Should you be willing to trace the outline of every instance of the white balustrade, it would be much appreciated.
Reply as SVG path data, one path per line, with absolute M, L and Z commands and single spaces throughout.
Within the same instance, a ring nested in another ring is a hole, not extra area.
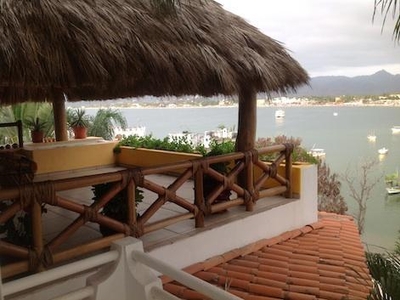
M 129 300 L 178 300 L 179 298 L 163 290 L 161 281 L 153 270 L 166 275 L 179 282 L 213 299 L 224 300 L 238 300 L 239 298 L 225 291 L 187 273 L 175 268 L 148 254 L 144 253 L 142 241 L 128 237 L 113 243 L 110 251 L 43 272 L 18 279 L 5 283 L 0 283 L 0 300 L 9 299 L 30 299 L 34 292 L 36 299 L 70 300 L 89 299 L 104 300 L 108 299 Z M 76 289 L 75 285 L 68 286 L 68 290 L 58 291 L 59 285 L 63 284 L 64 278 L 87 272 L 86 286 Z M 47 294 L 50 288 L 52 294 L 58 294 L 50 298 Z

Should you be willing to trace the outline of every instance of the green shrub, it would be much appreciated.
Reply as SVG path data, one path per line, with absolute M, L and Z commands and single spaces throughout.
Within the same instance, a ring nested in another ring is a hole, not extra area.
M 101 214 L 120 221 L 125 223 L 127 220 L 127 213 L 128 209 L 127 196 L 126 191 L 122 190 L 117 194 L 105 205 L 101 211 Z M 94 195 L 95 196 L 91 199 L 95 202 L 99 201 L 104 195 L 108 192 L 112 185 L 112 183 L 105 183 L 92 186 L 92 190 Z M 143 198 L 143 190 L 136 188 L 135 191 L 135 206 L 137 207 L 138 203 L 142 202 Z M 104 226 L 100 225 L 100 230 L 103 235 L 107 236 L 116 232 Z
M 176 137 L 171 140 L 167 137 L 163 139 L 158 139 L 152 136 L 153 135 L 148 135 L 141 137 L 134 135 L 132 135 L 122 139 L 118 144 L 114 150 L 115 154 L 119 152 L 119 146 L 127 146 L 135 148 L 142 148 L 168 151 L 190 153 L 205 153 L 205 149 L 204 146 L 199 146 L 195 147 L 192 143 L 183 138 Z

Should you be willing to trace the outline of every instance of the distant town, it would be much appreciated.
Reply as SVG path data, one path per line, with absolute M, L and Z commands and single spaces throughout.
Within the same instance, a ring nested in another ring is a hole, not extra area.
M 187 96 L 185 97 L 159 97 L 127 98 L 99 101 L 83 101 L 68 103 L 68 106 L 75 107 L 99 108 L 104 107 L 111 107 L 124 109 L 127 108 L 175 108 L 196 107 L 200 108 L 209 107 L 229 107 L 238 105 L 238 99 L 234 97 L 227 97 L 219 96 L 208 98 L 197 96 Z M 321 106 L 400 106 L 400 94 L 386 94 L 388 95 L 370 96 L 352 96 L 322 97 L 268 97 L 264 95 L 258 95 L 257 106 Z

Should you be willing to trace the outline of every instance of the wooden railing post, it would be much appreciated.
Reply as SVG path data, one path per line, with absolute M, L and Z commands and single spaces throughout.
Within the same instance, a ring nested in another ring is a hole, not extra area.
M 137 225 L 137 221 L 136 202 L 136 185 L 133 179 L 129 179 L 129 181 L 127 184 L 126 191 L 127 195 L 128 219 L 127 217 L 128 222 L 128 226 L 132 229 L 133 227 Z M 131 233 L 134 234 L 134 233 L 135 232 Z
M 17 120 L 16 122 L 18 135 L 18 139 L 19 147 L 22 148 L 23 146 L 23 133 L 22 122 L 21 120 Z
M 36 200 L 34 196 L 31 202 L 32 229 L 33 249 L 35 252 L 35 259 L 38 261 L 34 261 L 35 267 L 35 271 L 40 271 L 44 270 L 43 262 L 41 258 L 43 257 L 42 254 L 44 249 L 43 240 L 42 214 L 42 208 L 38 198 Z
M 203 189 L 204 189 L 203 178 L 203 173 L 202 169 L 198 164 L 196 168 L 194 164 L 193 168 L 194 178 L 194 183 L 195 199 L 194 203 L 198 209 L 198 213 L 195 217 L 195 227 L 197 228 L 201 228 L 205 226 L 204 217 L 205 219 L 205 205 Z
M 285 197 L 288 198 L 292 198 L 292 155 L 294 147 L 294 145 L 292 144 L 285 144 L 286 147 L 285 152 L 285 167 L 286 165 L 285 172 L 285 176 L 287 180 L 287 190 L 285 193 Z
M 253 157 L 254 153 L 251 152 L 253 151 L 249 151 L 245 153 L 245 163 L 246 165 L 244 170 L 246 179 L 245 184 L 246 182 L 247 197 L 251 197 L 249 199 L 245 199 L 246 203 L 246 211 L 253 211 L 254 207 L 254 202 L 255 204 L 256 199 L 253 199 L 254 195 L 254 170 Z

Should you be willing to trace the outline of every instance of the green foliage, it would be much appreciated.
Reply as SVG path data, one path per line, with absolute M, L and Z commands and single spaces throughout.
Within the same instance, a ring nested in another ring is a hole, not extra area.
M 222 141 L 212 140 L 210 144 L 210 151 L 209 151 L 204 155 L 207 156 L 214 156 L 226 154 L 230 153 L 235 152 L 235 144 L 234 142 L 230 140 Z
M 25 211 L 19 211 L 14 217 L 9 219 L 5 222 L 0 224 L 0 233 L 4 233 L 6 236 L 5 240 L 13 244 L 23 246 L 28 246 L 32 245 L 33 234 L 32 227 L 32 215 Z M 12 201 L 5 201 L 0 203 L 0 213 L 7 210 L 13 203 Z M 41 209 L 42 213 L 46 213 L 47 209 L 45 208 L 45 204 L 42 204 Z
M 393 253 L 399 256 L 400 256 L 400 235 L 396 238 L 398 239 L 395 241 L 395 247 Z M 398 233 L 400 234 L 400 231 Z
M 213 140 L 210 144 L 210 151 L 209 151 L 204 155 L 205 157 L 216 156 L 230 153 L 235 152 L 235 144 L 234 142 L 229 140 L 220 142 Z M 212 168 L 222 174 L 227 174 L 229 171 L 229 163 L 227 162 L 220 162 L 218 163 L 212 164 L 211 167 Z
M 399 183 L 398 173 L 396 172 L 397 173 L 389 174 L 385 175 L 385 184 L 388 186 L 397 186 Z
M 101 214 L 120 221 L 125 222 L 127 221 L 128 203 L 127 198 L 126 191 L 122 190 L 122 191 L 115 195 L 102 209 Z M 92 186 L 92 190 L 94 195 L 95 196 L 91 199 L 96 202 L 100 200 L 110 189 L 113 183 L 105 183 Z M 135 206 L 137 207 L 138 203 L 142 202 L 144 197 L 141 189 L 135 188 Z M 103 235 L 109 235 L 114 233 L 112 230 L 106 227 L 100 226 L 100 229 Z
M 31 127 L 26 125 L 31 122 L 35 122 L 36 118 L 40 118 L 40 123 L 44 123 L 42 130 L 47 137 L 54 136 L 54 122 L 52 105 L 46 102 L 37 103 L 29 102 L 21 103 L 10 106 L 5 106 L 0 108 L 0 118 L 1 122 L 14 122 L 20 119 L 24 125 L 23 130 L 23 134 L 24 140 L 30 140 L 31 136 Z M 16 143 L 18 140 L 18 134 L 15 127 L 7 127 L 3 128 L 0 128 L 0 144 L 11 143 Z
M 207 149 L 203 146 L 199 146 L 195 147 L 192 143 L 185 138 L 174 138 L 170 139 L 167 137 L 163 139 L 159 139 L 155 138 L 151 135 L 141 137 L 134 135 L 132 135 L 122 139 L 116 147 L 115 146 L 114 152 L 117 153 L 120 151 L 120 146 L 127 146 L 135 148 L 142 148 L 160 150 L 170 151 L 174 152 L 193 153 L 198 153 L 204 156 L 213 156 L 225 154 L 235 152 L 235 143 L 230 140 L 219 142 L 221 141 L 212 140 L 210 144 L 210 149 Z M 213 164 L 212 168 L 220 171 L 226 173 L 227 171 L 227 164 L 222 163 L 218 164 Z
M 86 113 L 84 109 L 77 108 L 77 109 L 68 108 L 67 111 L 67 122 L 69 126 L 69 127 L 73 128 L 74 127 L 89 127 L 90 122 L 90 118 Z
M 400 261 L 399 257 L 394 255 L 390 253 L 385 254 L 375 253 L 371 253 L 367 252 L 366 255 L 368 268 L 373 279 L 374 287 L 369 299 L 374 300 L 393 299 L 400 299 Z
M 375 18 L 376 13 L 379 11 L 383 16 L 384 17 L 382 25 L 382 31 L 387 19 L 387 17 L 390 16 L 395 20 L 395 23 L 393 31 L 393 37 L 397 43 L 400 39 L 400 25 L 399 6 L 399 2 L 396 0 L 374 0 L 374 6 L 373 17 Z
M 173 138 L 171 141 L 167 136 L 163 139 L 159 139 L 155 138 L 151 135 L 147 135 L 142 137 L 136 135 L 132 135 L 122 139 L 114 150 L 117 154 L 119 151 L 119 146 L 127 146 L 135 148 L 142 148 L 168 151 L 190 153 L 205 153 L 205 150 L 203 146 L 194 147 L 192 143 L 187 141 L 187 139 L 183 138 Z
M 114 137 L 114 127 L 119 125 L 122 129 L 126 129 L 127 125 L 127 121 L 125 117 L 121 113 L 120 111 L 108 108 L 109 109 L 99 109 L 94 117 L 90 119 L 88 130 L 88 136 L 95 136 L 104 138 L 106 140 L 112 140 Z
M 37 118 L 31 118 L 27 119 L 25 123 L 29 128 L 32 131 L 42 131 L 45 129 L 46 125 L 46 121 L 42 121 L 38 118 L 40 117 L 35 117 Z

